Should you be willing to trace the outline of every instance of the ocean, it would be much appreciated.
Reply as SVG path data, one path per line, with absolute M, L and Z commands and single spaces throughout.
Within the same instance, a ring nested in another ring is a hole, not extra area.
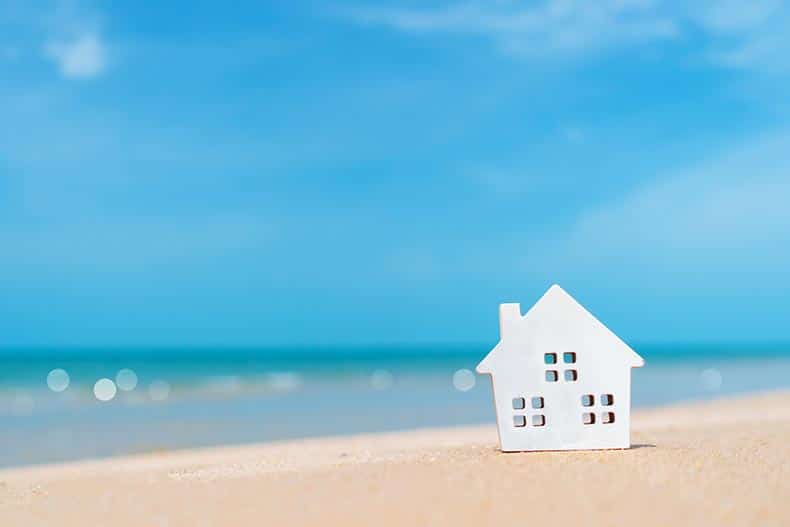
M 488 350 L 488 346 L 415 346 L 300 349 L 136 349 L 0 350 L 0 467 L 194 447 L 438 426 L 464 425 L 495 422 L 489 378 L 471 373 Z M 638 407 L 790 387 L 790 344 L 724 345 L 656 344 L 633 347 L 648 361 L 644 368 L 633 370 L 633 404 Z

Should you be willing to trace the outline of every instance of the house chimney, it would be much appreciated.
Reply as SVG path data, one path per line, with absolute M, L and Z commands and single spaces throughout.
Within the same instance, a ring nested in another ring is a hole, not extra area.
M 504 338 L 514 329 L 516 324 L 520 321 L 522 317 L 519 303 L 507 303 L 505 304 L 500 304 L 500 338 Z

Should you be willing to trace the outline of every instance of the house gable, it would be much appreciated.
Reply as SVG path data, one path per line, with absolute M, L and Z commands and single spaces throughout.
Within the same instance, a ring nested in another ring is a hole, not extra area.
M 546 350 L 573 351 L 581 349 L 589 350 L 597 354 L 607 354 L 599 358 L 610 364 L 616 363 L 629 367 L 642 367 L 645 361 L 640 356 L 559 286 L 554 284 L 548 290 L 525 315 L 521 315 L 519 304 L 501 304 L 500 309 L 500 341 L 477 366 L 478 373 L 492 374 L 498 369 L 506 369 L 516 358 L 512 354 L 539 354 Z

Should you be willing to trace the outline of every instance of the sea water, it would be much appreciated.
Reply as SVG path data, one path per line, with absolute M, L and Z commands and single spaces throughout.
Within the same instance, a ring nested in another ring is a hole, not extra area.
M 490 378 L 470 373 L 489 348 L 482 346 L 456 346 L 271 349 L 0 350 L 0 467 L 203 446 L 427 427 L 494 423 Z M 633 405 L 645 406 L 790 387 L 790 345 L 665 345 L 633 346 L 648 362 L 644 368 L 633 370 Z

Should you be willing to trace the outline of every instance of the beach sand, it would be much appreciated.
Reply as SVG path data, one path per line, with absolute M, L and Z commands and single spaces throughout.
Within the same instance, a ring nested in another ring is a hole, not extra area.
M 498 451 L 494 425 L 309 440 L 164 453 L 0 471 L 0 526 L 186 526 L 405 525 L 615 525 L 648 526 L 711 525 L 790 525 L 790 391 L 634 412 L 631 449 L 616 451 L 554 452 L 503 454 Z

